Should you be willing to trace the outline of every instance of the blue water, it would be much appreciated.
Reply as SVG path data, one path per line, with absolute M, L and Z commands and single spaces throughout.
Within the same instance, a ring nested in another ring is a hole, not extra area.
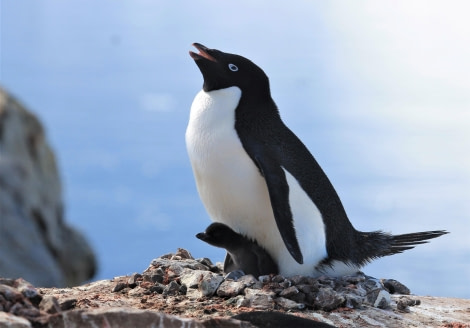
M 212 2 L 131 1 L 21 1 L 5 0 L 0 3 L 1 15 L 0 83 L 38 115 L 46 127 L 48 139 L 55 150 L 63 179 L 67 221 L 85 233 L 97 252 L 100 267 L 96 280 L 144 270 L 153 258 L 181 247 L 188 249 L 195 257 L 209 257 L 214 261 L 222 261 L 224 252 L 203 243 L 193 236 L 211 222 L 198 198 L 184 144 L 184 135 L 192 99 L 202 86 L 202 77 L 188 54 L 193 42 L 246 56 L 262 67 L 270 77 L 273 96 L 285 121 L 314 154 L 334 184 L 354 225 L 361 230 L 382 230 L 400 233 L 447 228 L 452 233 L 403 254 L 379 260 L 365 268 L 365 273 L 382 278 L 394 278 L 408 285 L 413 293 L 470 298 L 470 243 L 468 238 L 470 175 L 470 113 L 470 82 L 468 22 L 458 7 L 443 13 L 433 1 L 424 12 L 398 0 L 392 9 L 369 0 L 354 6 L 338 2 L 298 2 L 288 5 L 264 1 Z M 433 22 L 437 20 L 444 21 L 438 29 Z

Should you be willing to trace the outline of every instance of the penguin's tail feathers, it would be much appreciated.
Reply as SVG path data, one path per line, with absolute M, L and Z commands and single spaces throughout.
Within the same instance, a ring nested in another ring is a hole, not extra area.
M 444 230 L 437 230 L 435 231 L 431 231 L 394 235 L 380 231 L 368 232 L 358 232 L 356 242 L 356 251 L 349 257 L 353 258 L 352 262 L 361 266 L 366 264 L 375 259 L 382 257 L 400 253 L 413 248 L 418 245 L 427 243 L 431 239 L 447 234 L 448 232 Z
M 402 253 L 403 251 L 411 249 L 418 245 L 428 243 L 430 239 L 436 238 L 448 233 L 447 231 L 443 230 L 437 230 L 433 231 L 430 231 L 414 233 L 403 234 L 397 235 L 391 235 L 389 250 L 385 250 L 387 254 L 383 254 L 382 256 L 393 255 L 393 254 Z

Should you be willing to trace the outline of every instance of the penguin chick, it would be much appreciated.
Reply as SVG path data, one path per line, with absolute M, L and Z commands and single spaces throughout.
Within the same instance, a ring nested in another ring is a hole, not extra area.
M 224 272 L 231 272 L 237 270 L 241 270 L 246 274 L 251 274 L 256 277 L 263 275 L 278 273 L 278 267 L 269 254 L 255 242 L 242 235 L 237 233 L 226 225 L 221 223 L 212 223 L 205 231 L 197 234 L 197 238 L 213 246 L 226 249 L 227 255 L 224 264 Z

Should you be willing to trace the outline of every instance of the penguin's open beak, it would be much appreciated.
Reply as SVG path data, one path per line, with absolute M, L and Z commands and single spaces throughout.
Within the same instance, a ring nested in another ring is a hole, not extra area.
M 217 61 L 214 57 L 209 54 L 210 49 L 209 49 L 203 45 L 198 43 L 194 43 L 192 44 L 199 52 L 200 53 L 196 53 L 191 51 L 189 53 L 191 57 L 195 60 L 206 59 L 214 62 L 218 62 Z

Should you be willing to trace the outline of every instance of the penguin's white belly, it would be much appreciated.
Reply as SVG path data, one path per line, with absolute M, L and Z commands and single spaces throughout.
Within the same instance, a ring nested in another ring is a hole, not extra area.
M 327 256 L 324 224 L 319 211 L 291 174 L 284 169 L 290 192 L 289 198 L 298 240 L 305 263 L 301 265 L 294 260 L 286 248 L 276 225 L 266 183 L 258 169 L 245 151 L 235 129 L 235 111 L 241 96 L 241 90 L 235 86 L 225 89 L 198 93 L 193 102 L 186 134 L 186 143 L 199 194 L 212 220 L 226 224 L 236 231 L 255 240 L 268 251 L 278 264 L 281 274 L 288 276 L 297 274 L 308 275 L 316 275 L 315 266 Z

